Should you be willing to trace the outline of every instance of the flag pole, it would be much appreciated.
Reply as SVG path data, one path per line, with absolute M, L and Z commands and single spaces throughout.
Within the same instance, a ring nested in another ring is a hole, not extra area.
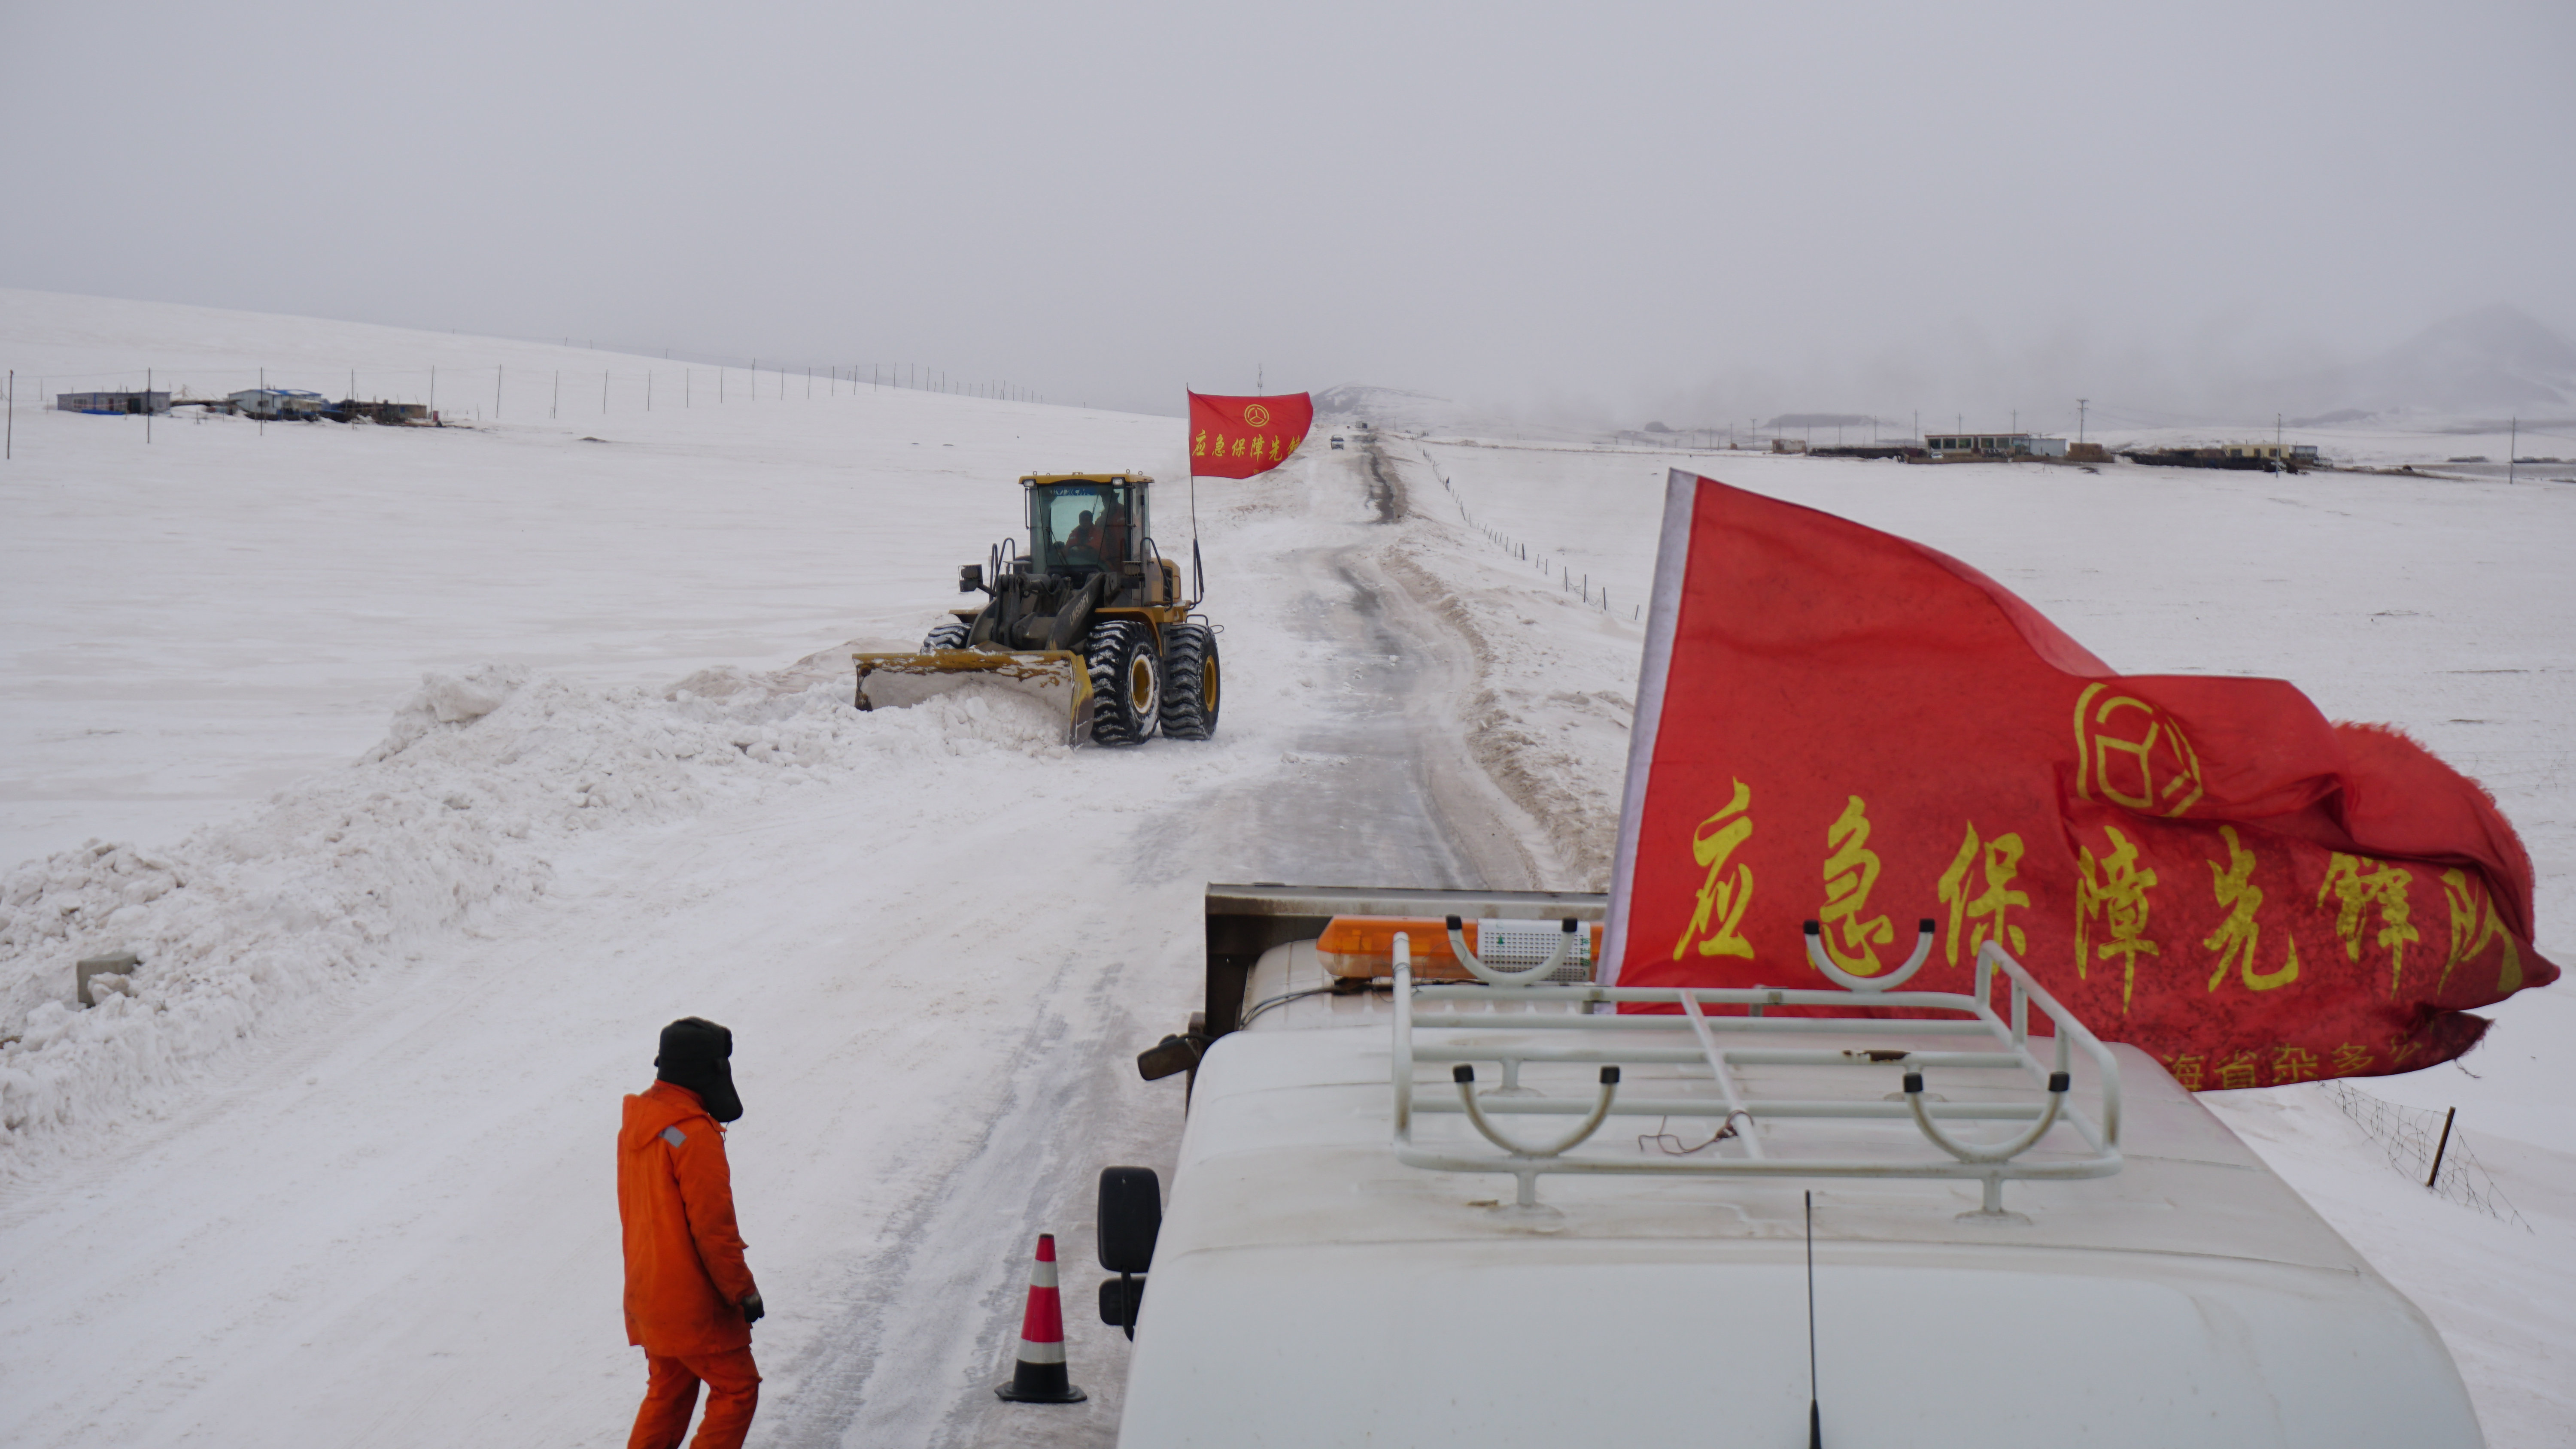
M 1195 504 L 1195 484 L 1197 475 L 1194 463 L 1190 465 L 1189 484 L 1190 514 L 1192 526 L 1193 579 L 1193 610 L 1204 600 L 1204 577 L 1199 538 L 1199 529 Z M 1188 422 L 1185 414 L 1185 460 L 1189 455 L 1186 450 Z

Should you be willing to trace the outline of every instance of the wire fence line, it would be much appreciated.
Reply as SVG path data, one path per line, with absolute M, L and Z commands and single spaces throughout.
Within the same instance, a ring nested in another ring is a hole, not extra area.
M 1008 381 L 965 381 L 919 363 L 826 363 L 819 365 L 676 363 L 660 369 L 645 357 L 641 368 L 538 368 L 534 365 L 424 365 L 418 368 L 355 368 L 351 365 L 227 368 L 149 363 L 90 371 L 16 371 L 15 407 L 41 413 L 68 391 L 162 391 L 182 399 L 216 399 L 254 389 L 284 389 L 383 401 L 411 401 L 465 417 L 577 417 L 594 412 L 640 412 L 734 401 L 780 401 L 872 391 L 920 391 L 1042 404 L 1047 396 Z
M 2338 1078 L 2322 1084 L 2337 1106 L 2386 1152 L 2390 1166 L 2414 1182 L 2426 1184 L 2435 1195 L 2532 1231 L 2536 1231 L 2505 1197 L 2475 1155 L 2464 1133 L 2457 1130 L 2454 1114 L 2400 1106 L 2362 1091 Z
M 76 372 L 13 370 L 8 405 L 13 413 L 54 411 L 60 394 L 133 393 L 165 394 L 178 402 L 218 402 L 245 391 L 297 391 L 324 397 L 421 404 L 456 421 L 555 419 L 741 403 L 802 400 L 868 392 L 914 391 L 1043 404 L 1045 396 L 1010 382 L 965 382 L 919 364 L 871 363 L 799 366 L 676 363 L 659 369 L 643 358 L 644 367 L 546 368 L 518 365 L 391 367 L 166 367 L 154 365 Z
M 1562 592 L 1577 592 L 1585 604 L 1592 605 L 1615 618 L 1615 610 L 1606 581 L 1594 582 L 1587 572 L 1580 573 L 1544 552 L 1510 536 L 1507 532 L 1473 516 L 1453 482 L 1424 448 L 1422 456 L 1460 511 L 1462 521 L 1477 531 L 1511 560 L 1532 565 L 1542 577 L 1555 571 Z M 1633 601 L 1631 623 L 1642 623 L 1642 601 Z

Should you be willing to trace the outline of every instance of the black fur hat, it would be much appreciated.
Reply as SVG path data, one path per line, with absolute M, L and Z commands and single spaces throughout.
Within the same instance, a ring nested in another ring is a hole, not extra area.
M 733 1039 L 728 1029 L 699 1017 L 685 1017 L 671 1023 L 662 1030 L 656 1061 L 658 1079 L 695 1092 L 712 1117 L 720 1123 L 729 1123 L 743 1116 L 743 1107 L 732 1081 L 729 1062 Z

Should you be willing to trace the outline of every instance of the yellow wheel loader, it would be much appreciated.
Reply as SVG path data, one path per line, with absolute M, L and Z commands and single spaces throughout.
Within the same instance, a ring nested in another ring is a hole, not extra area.
M 1195 611 L 1203 598 L 1193 545 L 1193 589 L 1184 596 L 1179 566 L 1158 550 L 1150 528 L 1150 477 L 1121 473 L 1032 475 L 1020 479 L 1026 499 L 1027 549 L 1007 539 L 992 550 L 986 563 L 961 566 L 960 591 L 989 597 L 931 629 L 918 653 L 858 653 L 856 705 L 862 710 L 907 705 L 974 679 L 994 680 L 1047 699 L 1067 718 L 1070 743 L 1137 744 L 1158 732 L 1175 739 L 1207 740 L 1218 725 L 1221 684 L 1216 629 Z

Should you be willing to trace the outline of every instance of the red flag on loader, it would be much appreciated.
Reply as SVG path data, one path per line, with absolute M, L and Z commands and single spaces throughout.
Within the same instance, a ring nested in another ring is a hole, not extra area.
M 1190 471 L 1193 476 L 1247 478 L 1277 466 L 1300 445 L 1312 425 L 1313 405 L 1307 393 L 1264 396 L 1218 396 L 1189 393 L 1190 417 Z
M 1829 958 L 1862 977 L 1900 965 L 1925 917 L 1939 932 L 1918 988 L 1971 990 L 1976 949 L 1996 939 L 2104 1038 L 2140 1045 L 2194 1090 L 2401 1072 L 2448 1060 L 2473 1046 L 2488 1023 L 2466 1012 L 2559 975 L 2533 948 L 2533 870 L 2520 842 L 2483 789 L 2392 728 L 2329 723 L 2295 687 L 2273 679 L 2118 675 L 2021 600 L 1968 565 L 1903 539 L 1676 470 L 1671 473 L 1621 826 L 1605 973 L 1629 986 L 1814 986 L 1800 924 L 1817 919 Z

